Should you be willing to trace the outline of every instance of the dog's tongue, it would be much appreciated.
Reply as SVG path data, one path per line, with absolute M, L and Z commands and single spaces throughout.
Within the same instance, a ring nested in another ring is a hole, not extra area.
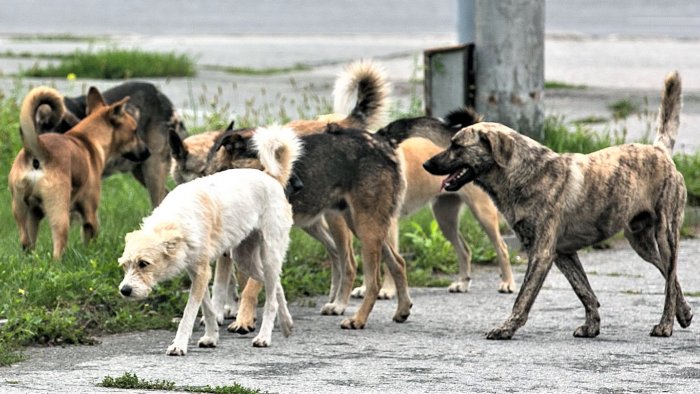
M 441 185 L 440 192 L 444 191 L 445 188 L 455 176 L 456 173 L 452 174 L 451 174 L 442 180 Z

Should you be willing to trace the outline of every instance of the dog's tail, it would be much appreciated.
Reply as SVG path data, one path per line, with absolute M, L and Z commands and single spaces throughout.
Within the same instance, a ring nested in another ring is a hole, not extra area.
M 681 87 L 681 79 L 677 71 L 669 73 L 666 77 L 663 90 L 659 112 L 658 128 L 654 145 L 663 147 L 670 156 L 674 147 L 678 132 L 680 112 L 682 106 Z
M 391 89 L 383 69 L 377 64 L 370 60 L 361 60 L 352 63 L 337 77 L 333 92 L 334 102 L 333 111 L 338 114 L 348 114 L 347 118 L 352 128 L 367 129 L 373 129 L 382 124 L 389 106 L 389 94 Z M 353 98 L 355 102 L 354 107 L 350 108 Z
M 23 101 L 20 113 L 20 132 L 24 150 L 40 161 L 45 160 L 47 156 L 46 150 L 38 137 L 38 123 L 37 119 L 46 117 L 57 124 L 60 121 L 65 109 L 63 98 L 57 90 L 44 86 L 32 88 Z
M 389 124 L 376 132 L 375 135 L 383 138 L 389 141 L 392 145 L 396 146 L 408 138 L 419 137 L 426 138 L 438 146 L 444 148 L 448 147 L 454 134 L 462 128 L 469 126 L 482 120 L 480 115 L 470 108 L 461 108 L 451 112 L 446 116 L 444 121 L 436 118 L 428 117 L 406 118 L 397 120 Z
M 283 126 L 276 125 L 272 126 L 257 128 L 252 138 L 253 147 L 258 151 L 258 156 L 264 169 L 264 171 L 280 182 L 285 187 L 292 173 L 294 163 L 302 155 L 302 144 L 301 140 L 291 128 Z

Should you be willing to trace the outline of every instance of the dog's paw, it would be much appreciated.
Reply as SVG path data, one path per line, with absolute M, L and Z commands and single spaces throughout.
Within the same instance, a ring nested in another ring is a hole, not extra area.
M 261 335 L 257 335 L 253 340 L 252 343 L 253 347 L 257 347 L 260 348 L 264 347 L 268 347 L 271 342 L 271 338 L 266 338 Z
M 689 327 L 692 321 L 693 315 L 692 309 L 689 304 L 685 303 L 681 303 L 677 304 L 676 317 L 679 324 L 683 329 Z
M 506 281 L 502 281 L 499 285 L 498 292 L 501 293 L 513 293 L 516 291 L 516 287 L 515 282 L 511 280 L 510 282 Z
M 487 335 L 487 339 L 492 340 L 504 340 L 511 339 L 514 333 L 514 330 L 499 327 L 490 331 Z
M 470 285 L 470 280 L 463 281 L 459 280 L 454 282 L 448 286 L 448 291 L 451 293 L 465 293 L 469 291 Z
M 360 321 L 355 319 L 356 318 L 347 318 L 349 319 L 344 319 L 341 323 L 341 328 L 344 329 L 363 329 L 365 326 L 365 322 Z
M 396 294 L 396 289 L 394 288 L 391 289 L 381 288 L 378 294 L 377 299 L 382 300 L 389 300 L 394 298 Z
M 224 308 L 223 317 L 226 319 L 235 319 L 237 316 L 237 312 L 238 310 L 237 305 L 225 305 Z
M 255 324 L 250 325 L 246 324 L 240 324 L 236 321 L 233 322 L 227 327 L 227 331 L 234 333 L 237 333 L 243 335 L 254 332 L 256 328 Z
M 406 312 L 401 312 L 397 311 L 392 318 L 394 322 L 401 323 L 405 322 L 408 318 L 410 315 L 410 311 Z
M 185 356 L 187 352 L 187 348 L 173 344 L 174 345 L 170 345 L 166 351 L 166 355 L 173 356 Z
M 669 337 L 672 335 L 672 331 L 673 327 L 672 324 L 664 325 L 666 324 L 659 324 L 654 326 L 650 333 L 651 336 L 656 337 Z
M 352 298 L 364 298 L 364 297 L 366 290 L 365 286 L 363 285 L 364 286 L 357 287 L 352 290 L 351 295 Z
M 338 305 L 334 303 L 326 303 L 321 309 L 321 315 L 343 315 L 344 312 L 346 307 L 341 305 Z
M 201 348 L 213 348 L 217 346 L 218 342 L 218 336 L 214 337 L 205 335 L 200 338 L 198 342 L 198 346 Z
M 573 333 L 574 337 L 587 338 L 593 338 L 598 336 L 600 331 L 598 325 L 582 325 L 576 329 Z

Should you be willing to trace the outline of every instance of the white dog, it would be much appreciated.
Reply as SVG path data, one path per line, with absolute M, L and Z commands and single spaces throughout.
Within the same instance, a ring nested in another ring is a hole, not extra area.
M 126 235 L 124 252 L 118 263 L 125 269 L 125 276 L 118 289 L 125 298 L 140 299 L 147 297 L 154 285 L 186 270 L 192 281 L 189 298 L 173 344 L 167 350 L 167 355 L 185 355 L 200 304 L 204 306 L 205 334 L 199 341 L 199 347 L 215 347 L 218 341 L 218 326 L 209 295 L 208 284 L 211 277 L 210 262 L 231 248 L 240 269 L 257 280 L 264 282 L 267 296 L 259 335 L 252 340 L 255 347 L 269 346 L 275 317 L 278 311 L 284 336 L 290 335 L 292 323 L 279 277 L 289 241 L 289 232 L 293 223 L 291 207 L 285 196 L 284 188 L 289 178 L 293 164 L 301 152 L 301 143 L 292 130 L 274 125 L 267 129 L 259 129 L 253 140 L 265 172 L 254 169 L 233 169 L 191 181 L 175 188 L 142 224 L 140 229 Z

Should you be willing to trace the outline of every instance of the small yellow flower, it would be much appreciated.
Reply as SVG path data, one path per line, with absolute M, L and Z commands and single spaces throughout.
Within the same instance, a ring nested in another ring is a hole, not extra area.
M 75 73 L 69 73 L 66 78 L 70 81 L 74 81 L 77 77 Z
M 19 287 L 18 292 L 20 295 L 24 295 L 25 294 L 25 290 L 21 288 L 20 289 Z

